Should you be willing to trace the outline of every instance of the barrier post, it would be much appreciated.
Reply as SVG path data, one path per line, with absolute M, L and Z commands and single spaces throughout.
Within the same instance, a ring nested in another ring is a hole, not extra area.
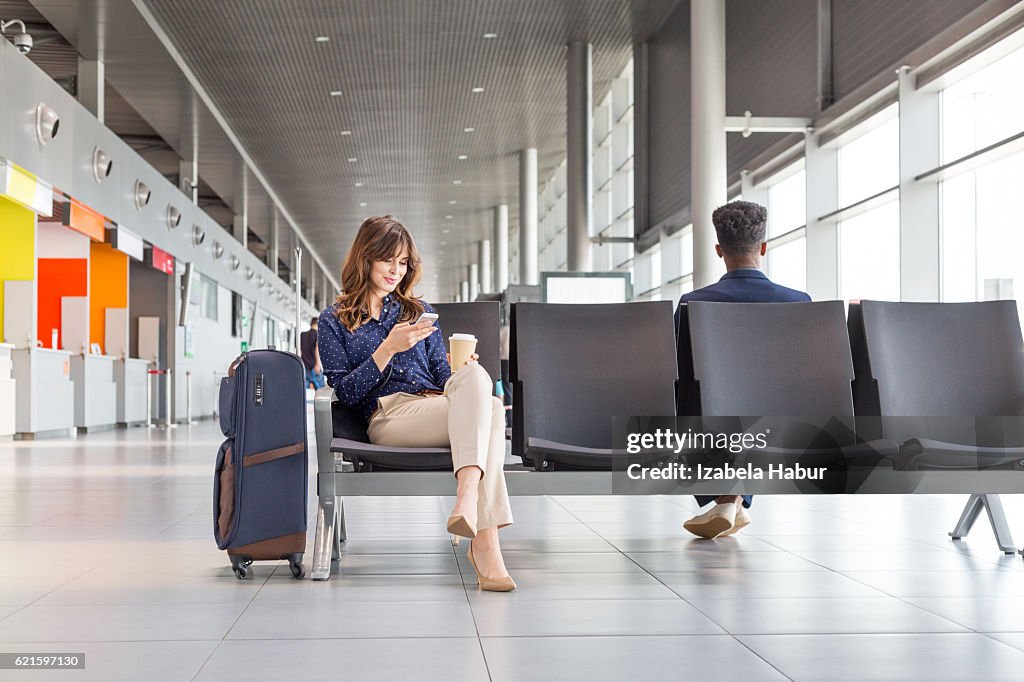
M 146 428 L 154 428 L 152 408 L 154 402 L 153 395 L 153 379 L 155 375 L 153 370 L 147 370 L 146 414 Z
M 190 370 L 186 370 L 186 417 L 185 424 L 193 424 L 195 423 L 192 418 L 192 374 Z
M 166 422 L 165 424 L 166 428 L 176 428 L 177 425 L 174 422 L 174 412 L 172 400 L 172 390 L 173 374 L 172 370 L 169 366 L 165 371 L 165 397 L 167 405 Z

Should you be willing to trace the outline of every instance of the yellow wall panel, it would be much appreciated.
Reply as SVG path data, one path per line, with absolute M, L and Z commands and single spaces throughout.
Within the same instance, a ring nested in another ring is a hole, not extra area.
M 32 211 L 0 197 L 0 339 L 4 338 L 3 322 L 4 316 L 3 288 L 2 283 L 7 280 L 32 280 L 35 276 L 35 215 Z

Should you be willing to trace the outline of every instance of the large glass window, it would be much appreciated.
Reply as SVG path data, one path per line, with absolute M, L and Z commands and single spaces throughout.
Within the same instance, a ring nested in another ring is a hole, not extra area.
M 768 250 L 766 256 L 766 268 L 769 278 L 781 285 L 800 290 L 806 289 L 806 239 L 805 235 L 806 213 L 806 172 L 802 161 L 781 172 L 775 178 L 768 180 Z
M 806 239 L 802 236 L 791 241 L 772 247 L 767 253 L 768 275 L 771 280 L 778 284 L 802 291 L 806 289 Z
M 844 134 L 838 152 L 839 207 L 846 207 L 899 185 L 899 134 L 898 105 L 893 105 Z
M 948 301 L 961 301 L 1015 299 L 1024 318 L 1024 261 L 1019 257 L 1024 248 L 1024 216 L 1006 201 L 1020 190 L 1020 182 L 1024 174 L 1024 153 L 1019 153 L 942 182 L 942 299 Z
M 840 297 L 847 300 L 862 299 L 900 301 L 900 243 L 899 202 L 893 201 L 874 209 L 842 221 L 839 225 L 840 239 Z
M 1024 110 L 1024 88 L 1020 88 L 1021 76 L 1024 72 L 1024 49 L 1019 49 L 947 87 L 941 94 L 942 112 L 942 163 L 948 163 L 1007 138 L 1024 130 L 1024 121 L 1019 113 Z

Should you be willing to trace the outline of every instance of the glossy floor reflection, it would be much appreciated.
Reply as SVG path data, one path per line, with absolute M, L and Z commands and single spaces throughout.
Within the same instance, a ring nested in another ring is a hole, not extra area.
M 751 511 L 753 524 L 733 538 L 704 542 L 687 536 L 680 526 L 697 509 L 691 498 L 553 497 L 513 498 L 516 524 L 502 533 L 507 563 L 520 588 L 510 595 L 479 592 L 463 546 L 453 548 L 443 528 L 451 498 L 350 498 L 345 503 L 350 539 L 331 582 L 293 581 L 285 564 L 256 564 L 252 581 L 238 582 L 212 540 L 212 468 L 220 436 L 212 421 L 171 431 L 136 429 L 59 440 L 0 443 L 0 652 L 85 652 L 86 671 L 32 673 L 33 680 L 259 680 L 316 676 L 350 680 L 595 680 L 708 678 L 718 680 L 1019 680 L 1024 666 L 1024 558 L 1001 554 L 982 521 L 967 542 L 947 539 L 966 496 L 760 497 Z M 1024 502 L 1008 496 L 1003 499 L 1012 529 L 1024 540 Z

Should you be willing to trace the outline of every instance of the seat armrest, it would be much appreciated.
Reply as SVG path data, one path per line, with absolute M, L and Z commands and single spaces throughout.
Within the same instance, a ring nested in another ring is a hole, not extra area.
M 1006 468 L 1019 469 L 1024 468 L 1024 447 L 1019 446 L 1001 447 L 975 446 L 914 437 L 901 446 L 897 467 L 911 469 L 966 470 L 979 470 L 989 468 Z
M 317 389 L 314 399 L 314 421 L 318 472 L 325 473 L 334 473 L 334 456 L 330 449 L 333 438 L 333 427 L 332 404 L 336 399 L 335 390 L 329 386 Z

